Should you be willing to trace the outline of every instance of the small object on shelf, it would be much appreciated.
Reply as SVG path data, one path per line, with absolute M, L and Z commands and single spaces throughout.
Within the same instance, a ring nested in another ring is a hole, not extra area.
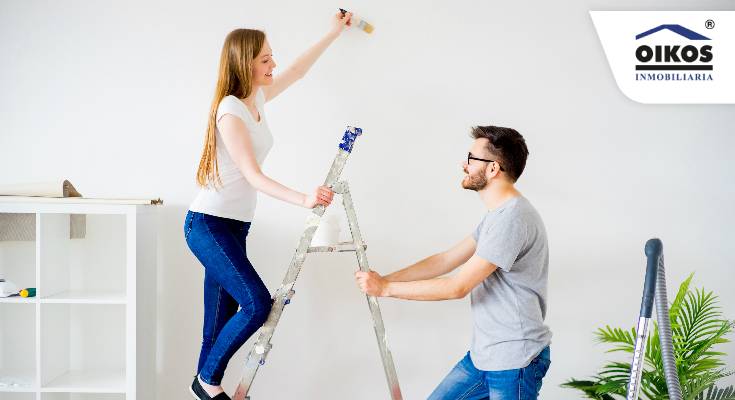
M 6 281 L 4 279 L 0 280 L 0 298 L 5 297 L 10 297 L 18 294 L 19 288 L 12 283 L 13 282 Z
M 65 180 L 61 180 L 42 182 L 27 182 L 11 184 L 0 184 L 0 200 L 16 197 L 51 198 L 67 198 L 72 197 L 79 198 L 83 197 L 70 182 Z M 0 241 L 34 241 L 36 236 L 35 227 L 35 214 L 9 213 L 2 213 L 0 217 L 0 224 L 4 229 L 0 230 Z M 86 234 L 86 215 L 80 214 L 70 214 L 70 238 L 83 239 Z
M 62 179 L 53 181 L 37 182 L 26 182 L 11 184 L 0 184 L 0 196 L 18 196 L 47 197 L 61 198 L 68 197 L 83 197 L 68 180 Z
M 18 377 L 6 376 L 2 376 L 4 377 L 0 377 L 0 388 L 8 388 L 13 389 L 24 388 L 28 388 L 32 386 L 30 380 L 24 378 Z
M 24 298 L 31 297 L 35 297 L 36 295 L 36 288 L 28 288 L 20 290 L 19 295 Z

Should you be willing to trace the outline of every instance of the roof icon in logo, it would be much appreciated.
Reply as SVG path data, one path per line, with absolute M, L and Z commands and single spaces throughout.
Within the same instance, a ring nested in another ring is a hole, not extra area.
M 644 32 L 636 35 L 636 40 L 640 39 L 665 29 L 671 31 L 680 35 L 690 40 L 710 40 L 709 38 L 702 35 L 689 29 L 677 24 L 664 24 Z

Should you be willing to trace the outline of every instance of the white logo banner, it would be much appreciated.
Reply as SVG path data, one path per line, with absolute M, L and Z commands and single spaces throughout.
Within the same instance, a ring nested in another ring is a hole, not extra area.
M 650 104 L 735 103 L 735 11 L 590 11 L 591 16 L 618 87 L 629 98 L 637 102 Z

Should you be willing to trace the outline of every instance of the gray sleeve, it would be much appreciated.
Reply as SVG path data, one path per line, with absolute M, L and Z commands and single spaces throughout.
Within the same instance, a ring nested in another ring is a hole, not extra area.
M 508 216 L 500 219 L 483 231 L 478 228 L 478 232 L 477 246 L 475 254 L 505 271 L 510 271 L 514 263 L 527 240 L 527 228 L 525 222 L 522 218 Z
M 481 228 L 483 224 L 482 223 L 478 225 L 472 233 L 472 236 L 476 243 L 478 242 Z

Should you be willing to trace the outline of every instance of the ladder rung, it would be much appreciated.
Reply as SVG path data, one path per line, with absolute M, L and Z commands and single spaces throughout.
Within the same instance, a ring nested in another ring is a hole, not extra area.
M 325 252 L 352 252 L 356 251 L 356 245 L 352 242 L 343 242 L 339 243 L 325 246 L 315 246 L 309 247 L 307 251 L 308 253 Z M 363 243 L 363 249 L 367 250 L 367 245 Z

